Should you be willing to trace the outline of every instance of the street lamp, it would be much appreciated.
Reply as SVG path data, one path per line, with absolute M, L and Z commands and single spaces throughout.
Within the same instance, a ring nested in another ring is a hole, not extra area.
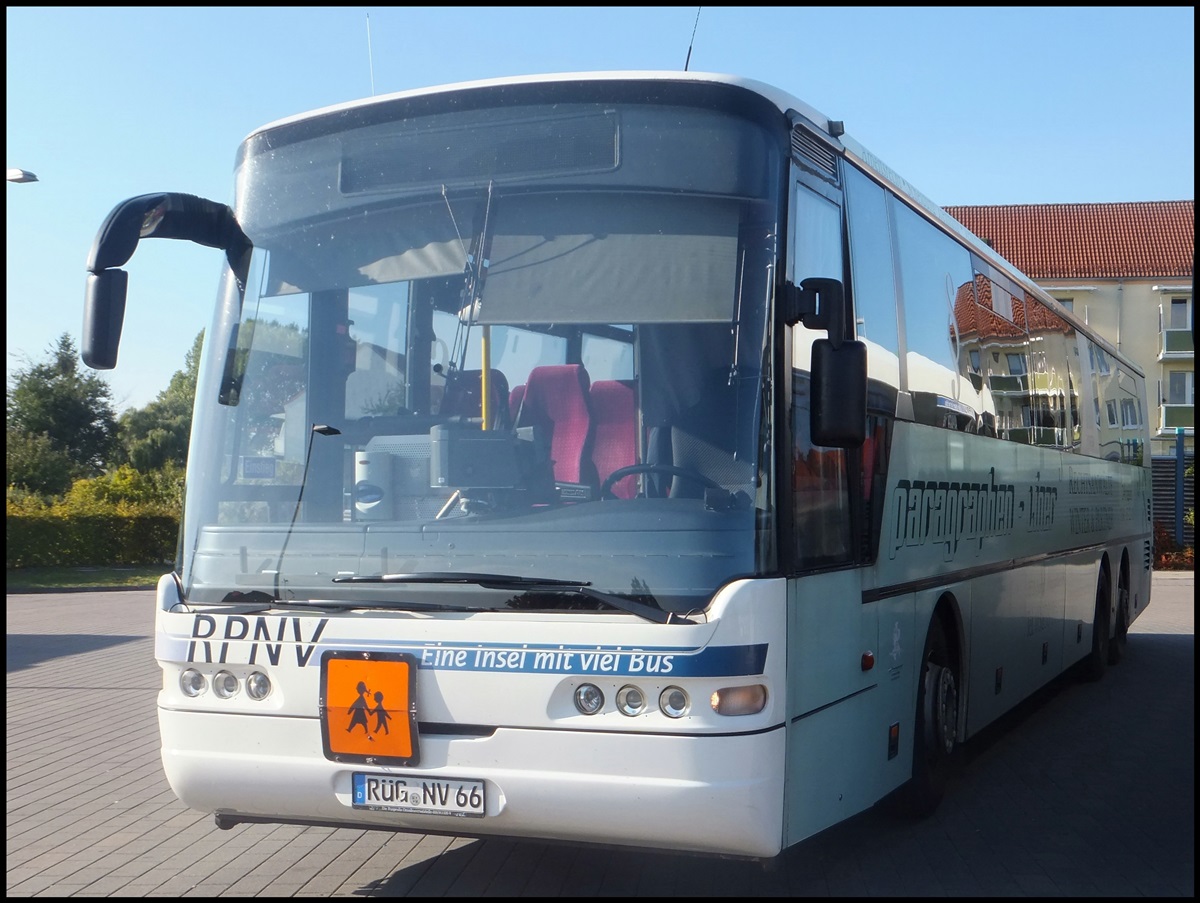
M 38 177 L 34 173 L 18 168 L 9 168 L 7 171 L 7 181 L 17 183 L 21 183 L 34 182 L 38 181 Z

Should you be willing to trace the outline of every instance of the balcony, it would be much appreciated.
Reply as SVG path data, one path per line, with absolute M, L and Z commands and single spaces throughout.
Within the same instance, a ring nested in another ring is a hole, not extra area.
M 1003 395 L 1015 393 L 1025 394 L 1028 390 L 1028 383 L 1026 375 L 994 375 L 990 376 L 988 381 L 990 389 L 994 395 Z
M 1162 404 L 1160 408 L 1159 430 L 1160 434 L 1166 432 L 1173 433 L 1177 428 L 1194 429 L 1194 406 L 1190 404 Z
M 1165 360 L 1194 360 L 1194 335 L 1191 329 L 1166 329 L 1162 331 L 1160 349 L 1157 360 L 1161 362 Z

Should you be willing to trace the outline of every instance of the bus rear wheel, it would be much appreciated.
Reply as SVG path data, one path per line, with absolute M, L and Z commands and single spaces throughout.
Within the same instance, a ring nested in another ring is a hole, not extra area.
M 1123 659 L 1127 643 L 1129 592 L 1129 583 L 1127 573 L 1123 570 L 1118 582 L 1117 596 L 1116 619 L 1113 636 L 1109 642 L 1107 660 L 1108 665 L 1117 665 Z
M 1102 567 L 1098 575 L 1092 635 L 1092 645 L 1090 653 L 1084 661 L 1083 673 L 1086 680 L 1097 681 L 1104 676 L 1110 655 L 1109 620 L 1109 612 L 1111 591 L 1108 571 Z
M 903 808 L 910 815 L 922 818 L 932 813 L 941 802 L 950 776 L 957 762 L 957 743 L 959 700 L 958 675 L 942 622 L 935 615 L 924 646 L 914 729 L 912 777 L 904 791 Z

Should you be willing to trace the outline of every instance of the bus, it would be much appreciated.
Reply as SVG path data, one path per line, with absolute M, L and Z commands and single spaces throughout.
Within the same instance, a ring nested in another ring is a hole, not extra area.
M 1151 599 L 1151 493 L 1144 375 L 1126 357 L 847 135 L 844 126 L 780 90 L 742 77 L 688 72 L 598 72 L 485 80 L 396 93 L 301 114 L 251 132 L 236 153 L 233 206 L 176 192 L 141 195 L 115 206 L 89 253 L 81 357 L 94 369 L 115 367 L 127 292 L 125 265 L 143 238 L 188 240 L 223 252 L 222 279 L 199 366 L 177 561 L 156 588 L 155 655 L 164 675 L 157 702 L 163 769 L 176 796 L 223 828 L 258 822 L 569 842 L 764 860 L 877 803 L 929 814 L 952 783 L 965 741 L 1069 668 L 1096 679 L 1123 655 L 1129 626 Z

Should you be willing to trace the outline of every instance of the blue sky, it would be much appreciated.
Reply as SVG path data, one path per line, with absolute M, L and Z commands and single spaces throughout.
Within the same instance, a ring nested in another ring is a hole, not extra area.
M 893 8 L 852 7 L 287 7 L 85 8 L 6 7 L 6 165 L 33 171 L 40 182 L 6 185 L 7 372 L 40 359 L 64 330 L 79 340 L 87 256 L 98 227 L 114 205 L 131 196 L 170 189 L 233 203 L 232 169 L 237 145 L 253 130 L 277 119 L 362 97 L 475 78 L 600 69 L 683 69 L 694 32 L 689 69 L 747 76 L 776 85 L 846 125 L 847 131 L 929 197 L 942 205 L 1141 201 L 1194 199 L 1194 7 L 1041 8 L 1023 7 Z M 118 368 L 105 372 L 118 411 L 147 404 L 167 385 L 199 331 L 208 327 L 221 263 L 219 252 L 179 242 L 143 243 L 128 265 L 130 291 Z

